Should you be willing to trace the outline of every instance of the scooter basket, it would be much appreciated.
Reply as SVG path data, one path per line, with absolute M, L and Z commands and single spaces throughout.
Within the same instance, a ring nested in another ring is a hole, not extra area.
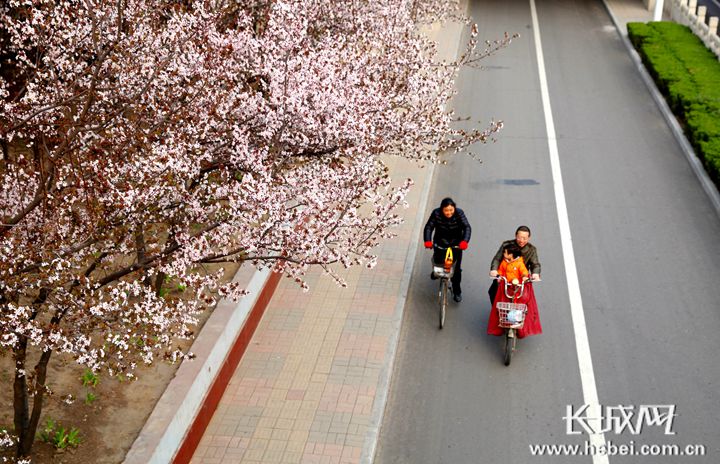
M 509 328 L 518 329 L 523 327 L 526 313 L 527 313 L 527 305 L 507 302 L 498 302 L 496 306 L 497 308 L 499 320 L 499 326 L 503 328 Z
M 444 266 L 441 266 L 433 265 L 433 272 L 435 276 L 435 277 L 442 278 L 448 278 L 448 279 L 452 278 L 452 277 L 454 273 L 454 265 L 453 265 L 448 273 L 445 269 Z

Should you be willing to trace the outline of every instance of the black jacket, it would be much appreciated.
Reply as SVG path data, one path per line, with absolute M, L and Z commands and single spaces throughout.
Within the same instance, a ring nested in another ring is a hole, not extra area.
M 434 243 L 444 247 L 451 246 L 456 246 L 462 241 L 470 242 L 471 234 L 471 227 L 464 213 L 460 208 L 456 208 L 453 216 L 447 219 L 442 212 L 441 208 L 436 208 L 430 215 L 424 229 L 424 242 L 430 241 L 432 237 Z M 435 232 L 433 238 L 433 231 Z

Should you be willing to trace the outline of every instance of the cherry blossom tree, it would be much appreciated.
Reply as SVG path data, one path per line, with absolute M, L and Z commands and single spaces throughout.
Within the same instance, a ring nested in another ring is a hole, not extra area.
M 246 262 L 287 274 L 303 285 L 303 276 L 310 266 L 321 266 L 341 284 L 331 265 L 374 265 L 373 247 L 392 235 L 410 180 L 394 188 L 381 155 L 433 161 L 443 152 L 459 150 L 485 140 L 501 127 L 500 121 L 469 131 L 453 128 L 454 115 L 447 110 L 458 70 L 510 42 L 508 35 L 479 51 L 475 28 L 464 54 L 456 62 L 438 62 L 434 43 L 418 32 L 420 26 L 457 14 L 456 1 L 284 0 L 7 0 L 0 10 L 0 347 L 14 359 L 14 422 L 17 457 L 29 456 L 47 392 L 47 367 L 53 353 L 69 356 L 91 369 L 131 377 L 134 366 L 162 356 L 175 360 L 187 356 L 176 345 L 177 338 L 190 337 L 199 312 L 214 304 L 214 295 L 238 298 L 244 290 L 233 284 L 221 284 L 222 272 L 204 272 L 207 263 Z M 164 295 L 163 284 L 169 281 L 187 288 L 188 299 Z

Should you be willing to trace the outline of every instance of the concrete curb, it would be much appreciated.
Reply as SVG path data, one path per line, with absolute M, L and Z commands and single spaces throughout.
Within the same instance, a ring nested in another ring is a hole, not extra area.
M 659 108 L 668 125 L 681 148 L 692 170 L 698 179 L 703 189 L 709 198 L 714 208 L 717 215 L 720 216 L 720 195 L 716 186 L 709 177 L 696 153 L 687 139 L 683 131 L 667 103 L 644 66 L 639 55 L 630 42 L 626 31 L 623 29 L 606 0 L 602 0 L 604 5 L 642 79 Z
M 392 334 L 388 343 L 385 358 L 390 362 L 386 362 L 381 371 L 376 396 L 372 407 L 371 420 L 367 430 L 360 460 L 360 464 L 373 464 L 378 441 L 388 397 L 390 384 L 397 352 L 408 290 L 417 255 L 418 241 L 411 239 L 407 245 L 406 258 L 398 298 L 393 312 L 392 327 Z M 411 237 L 420 237 L 424 221 L 435 169 L 435 164 L 431 164 L 426 173 L 422 192 L 419 199 L 417 212 L 415 216 Z M 456 58 L 459 48 L 461 37 L 457 37 L 455 48 L 450 51 L 445 50 L 445 53 L 452 53 Z M 461 0 L 461 7 L 466 13 L 469 6 L 468 0 Z M 438 41 L 442 40 L 436 37 L 434 38 Z M 439 35 L 436 31 L 435 36 Z
M 206 322 L 191 349 L 197 356 L 195 360 L 183 363 L 159 400 L 125 458 L 124 464 L 189 462 L 205 430 L 234 371 L 240 360 L 279 281 L 281 275 L 267 269 L 250 274 L 252 270 L 241 267 L 234 277 L 234 281 L 247 282 L 246 289 L 251 293 L 237 303 L 226 299 L 220 302 Z
M 381 371 L 376 396 L 373 404 L 370 423 L 366 435 L 360 460 L 360 464 L 371 464 L 374 460 L 378 440 L 388 396 L 390 383 L 397 351 L 408 289 L 416 257 L 417 241 L 411 240 L 407 248 L 407 252 L 399 294 L 393 313 L 392 326 L 392 332 L 385 355 L 389 362 L 384 365 Z M 419 202 L 411 237 L 419 237 L 431 186 L 434 170 L 434 164 L 428 168 L 425 180 L 425 184 Z

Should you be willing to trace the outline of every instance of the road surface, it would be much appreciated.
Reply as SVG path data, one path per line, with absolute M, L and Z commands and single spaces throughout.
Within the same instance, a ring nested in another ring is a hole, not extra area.
M 578 352 L 571 310 L 567 267 L 552 172 L 530 1 L 471 1 L 470 14 L 479 25 L 481 39 L 498 38 L 506 31 L 522 34 L 506 49 L 484 61 L 485 69 L 465 71 L 458 79 L 457 113 L 478 119 L 501 118 L 507 124 L 496 143 L 474 149 L 483 163 L 461 156 L 436 169 L 430 207 L 436 207 L 444 196 L 452 196 L 465 211 L 473 227 L 473 236 L 464 258 L 463 303 L 451 305 L 444 330 L 438 330 L 434 296 L 437 284 L 429 279 L 429 254 L 420 248 L 410 287 L 386 412 L 375 459 L 375 463 L 533 463 L 594 462 L 590 456 L 531 456 L 530 445 L 585 445 L 588 436 L 568 434 L 564 417 L 568 407 L 579 408 L 593 388 L 603 406 L 675 405 L 672 436 L 659 425 L 644 426 L 639 434 L 606 432 L 603 439 L 628 446 L 677 445 L 683 452 L 688 445 L 705 445 L 705 457 L 609 456 L 610 463 L 720 463 L 720 365 L 715 357 L 720 350 L 720 288 L 718 277 L 720 221 L 633 65 L 601 2 L 586 0 L 538 1 L 537 15 L 567 210 L 594 382 L 582 384 L 581 368 L 588 370 L 587 354 Z M 489 262 L 502 240 L 511 238 L 519 224 L 530 225 L 543 267 L 543 281 L 536 288 L 544 334 L 522 340 L 510 367 L 503 366 L 501 340 L 484 334 L 491 304 L 487 295 Z

